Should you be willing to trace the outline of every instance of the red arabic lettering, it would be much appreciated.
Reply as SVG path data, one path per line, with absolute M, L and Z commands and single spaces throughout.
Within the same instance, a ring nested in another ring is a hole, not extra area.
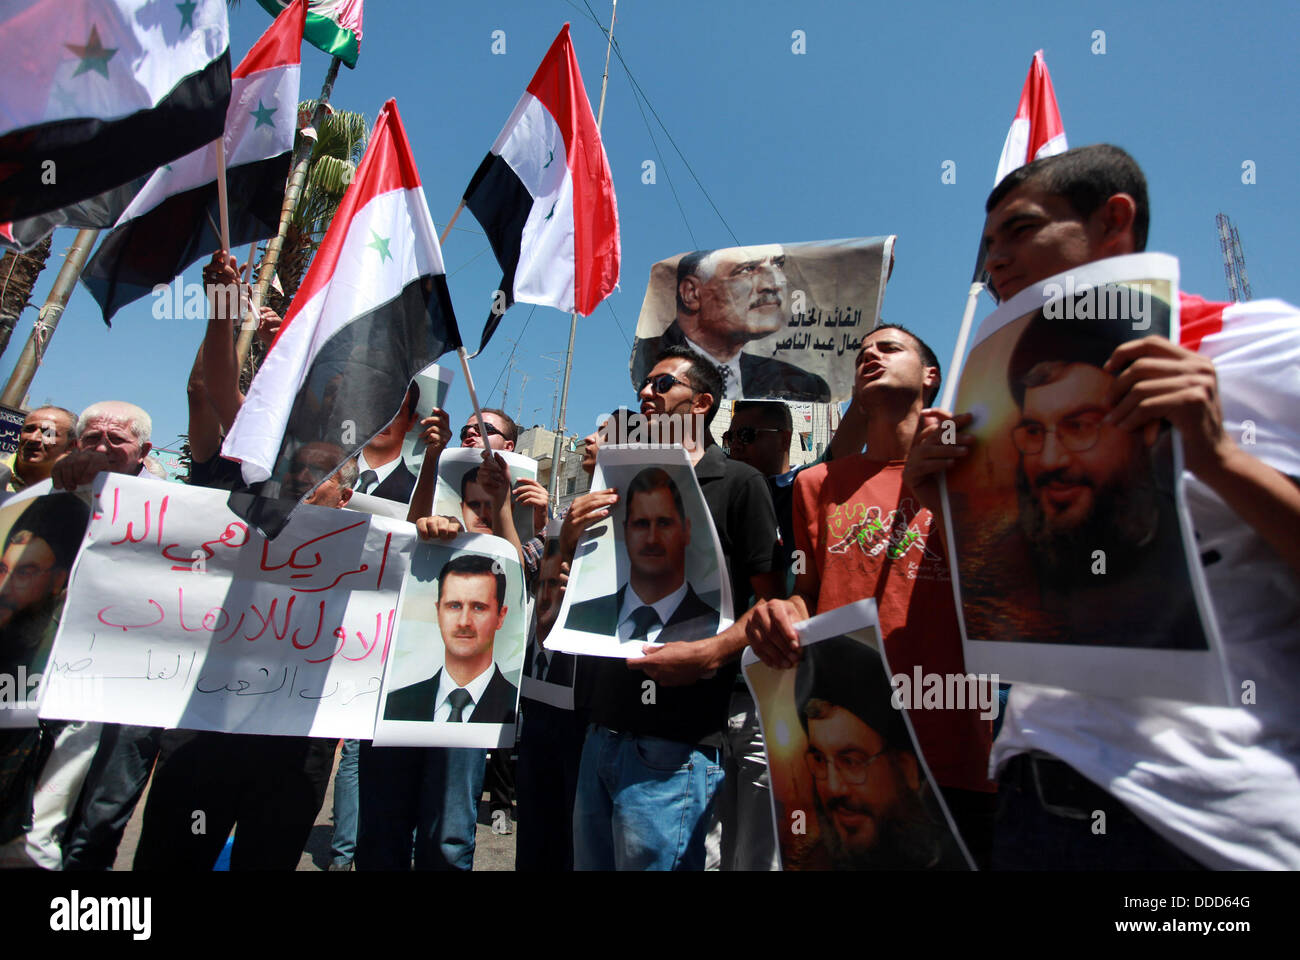
M 103 608 L 98 612 L 97 617 L 99 621 L 107 626 L 116 627 L 121 629 L 125 632 L 132 629 L 138 629 L 153 626 L 162 622 L 165 618 L 162 606 L 152 599 L 146 601 L 158 610 L 158 619 L 151 622 L 140 624 L 124 624 L 112 622 L 104 618 L 104 613 L 116 605 L 110 605 Z
M 311 663 L 320 663 L 333 658 L 341 652 L 347 640 L 347 632 L 340 626 L 335 629 L 333 633 L 334 637 L 340 641 L 335 651 L 326 657 L 317 659 L 306 658 L 306 662 Z
M 149 499 L 144 502 L 144 512 L 143 533 L 138 537 L 134 536 L 135 520 L 127 521 L 125 535 L 119 540 L 111 541 L 111 545 L 120 545 L 127 542 L 134 543 L 142 542 L 149 538 L 150 520 L 152 509 L 152 503 Z M 161 543 L 163 528 L 163 522 L 169 497 L 164 495 L 159 511 L 157 534 L 159 545 Z
M 238 549 L 247 544 L 249 539 L 248 527 L 243 523 L 232 520 L 225 528 L 219 537 L 203 542 L 200 549 L 204 552 L 204 561 L 212 559 L 215 553 L 212 545 L 220 544 L 233 549 Z M 176 557 L 170 551 L 179 546 L 176 542 L 160 549 L 162 556 L 178 564 L 171 567 L 172 570 L 188 570 L 193 569 L 195 559 L 192 554 L 188 557 Z M 237 543 L 233 542 L 232 530 L 243 534 L 243 539 Z
M 308 564 L 301 564 L 297 562 L 297 556 L 300 551 L 318 542 L 368 523 L 368 518 L 348 526 L 326 533 L 307 541 L 295 547 L 285 562 L 278 564 L 268 564 L 268 550 L 270 541 L 264 541 L 262 550 L 261 569 L 269 571 L 279 570 L 286 566 L 299 570 L 310 569 L 320 565 L 323 559 L 319 552 L 315 554 L 314 561 Z
M 180 627 L 187 632 L 207 632 L 214 633 L 223 628 L 225 624 L 219 625 L 214 625 L 216 619 L 214 611 L 225 617 L 228 623 L 230 618 L 229 614 L 223 607 L 217 606 L 210 608 L 203 616 L 200 627 L 189 627 L 185 624 L 183 606 L 183 587 L 178 587 L 178 607 Z
M 301 650 L 310 649 L 319 639 L 321 630 L 323 627 L 323 617 L 325 606 L 325 601 L 321 600 L 318 604 L 318 624 L 314 636 L 310 643 L 302 644 L 298 643 L 298 628 L 295 628 L 291 641 L 295 648 Z

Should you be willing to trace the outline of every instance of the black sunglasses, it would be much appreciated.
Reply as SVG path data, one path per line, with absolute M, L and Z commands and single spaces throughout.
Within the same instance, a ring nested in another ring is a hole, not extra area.
M 655 376 L 648 376 L 642 381 L 637 393 L 643 392 L 647 385 L 651 385 L 655 393 L 659 395 L 666 394 L 673 386 L 678 384 L 686 386 L 694 391 L 690 384 L 666 373 Z
M 741 427 L 734 430 L 729 430 L 723 434 L 722 439 L 724 445 L 737 444 L 747 446 L 755 443 L 760 433 L 779 433 L 784 432 L 776 428 L 765 428 Z
M 459 434 L 462 444 L 468 439 L 472 432 L 475 435 L 479 435 L 478 423 L 471 423 L 462 427 Z M 485 420 L 484 425 L 489 436 L 496 435 L 503 435 L 501 430 Z

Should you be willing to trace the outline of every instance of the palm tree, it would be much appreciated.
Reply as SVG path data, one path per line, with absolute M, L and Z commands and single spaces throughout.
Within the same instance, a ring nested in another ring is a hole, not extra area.
M 6 349 L 20 314 L 27 306 L 34 306 L 31 297 L 38 277 L 43 270 L 51 251 L 52 233 L 42 240 L 27 254 L 8 249 L 0 259 L 0 355 Z

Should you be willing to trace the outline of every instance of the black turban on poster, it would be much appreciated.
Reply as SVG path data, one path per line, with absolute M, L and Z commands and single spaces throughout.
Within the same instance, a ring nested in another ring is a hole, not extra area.
M 848 636 L 840 636 L 823 640 L 804 648 L 795 681 L 795 699 L 801 725 L 807 732 L 808 722 L 806 709 L 810 700 L 817 699 L 849 711 L 879 735 L 892 749 L 913 750 L 902 713 L 891 704 L 893 690 L 880 655 L 876 650 Z
M 80 498 L 70 493 L 54 493 L 34 499 L 10 529 L 5 542 L 6 549 L 19 531 L 27 531 L 46 542 L 54 554 L 57 567 L 67 570 L 71 568 L 83 538 L 89 520 L 90 508 Z

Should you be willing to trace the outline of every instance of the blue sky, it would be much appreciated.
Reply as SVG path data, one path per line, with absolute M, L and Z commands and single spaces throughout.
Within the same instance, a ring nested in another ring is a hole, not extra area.
M 898 234 L 897 265 L 884 300 L 884 317 L 914 328 L 947 364 L 963 307 L 988 190 L 1032 54 L 1043 47 L 1071 145 L 1110 141 L 1131 151 L 1148 175 L 1153 213 L 1149 249 L 1179 256 L 1183 288 L 1219 300 L 1227 297 L 1214 217 L 1226 211 L 1240 230 L 1254 295 L 1300 302 L 1300 189 L 1294 41 L 1300 16 L 1291 4 L 1183 2 L 1054 4 L 1007 2 L 902 3 L 621 0 L 615 34 L 618 49 L 648 102 L 640 98 L 617 55 L 611 61 L 603 134 L 619 199 L 623 260 L 620 289 L 590 317 L 579 320 L 567 426 L 581 437 L 601 412 L 633 398 L 626 363 L 650 265 L 682 250 L 733 244 Z M 369 0 L 358 67 L 341 71 L 332 102 L 374 118 L 385 98 L 397 98 L 435 222 L 441 229 L 561 25 L 569 20 L 592 107 L 598 102 L 606 41 L 583 0 L 457 3 Z M 121 311 L 108 331 L 92 298 L 78 287 L 31 388 L 30 399 L 79 409 L 99 399 L 127 399 L 152 412 L 156 443 L 169 447 L 186 428 L 185 382 L 203 330 L 201 320 L 154 320 L 148 299 Z M 524 425 L 549 422 L 568 330 L 568 314 L 517 304 L 473 369 L 480 396 L 500 406 L 507 358 L 515 351 L 506 409 Z M 452 298 L 466 341 L 476 343 L 500 274 L 480 228 L 466 211 L 443 248 Z M 232 14 L 232 57 L 238 61 L 270 21 L 258 4 L 245 0 Z M 304 45 L 302 95 L 315 96 L 329 62 L 323 53 Z M 35 299 L 43 302 L 74 232 L 60 229 Z M 7 377 L 36 312 L 28 309 L 0 366 Z M 454 425 L 465 421 L 470 404 L 458 372 L 449 403 Z M 595 16 L 608 25 L 609 4 L 589 1 Z M 495 30 L 505 31 L 506 53 L 491 53 Z M 655 184 L 641 182 L 645 160 L 656 163 Z M 956 164 L 956 184 L 940 182 L 947 160 Z M 1253 161 L 1256 183 L 1242 184 L 1244 161 Z M 795 30 L 803 30 L 806 53 L 792 53 Z M 1105 31 L 1105 54 L 1094 53 L 1096 30 Z M 198 282 L 197 264 L 184 279 Z

